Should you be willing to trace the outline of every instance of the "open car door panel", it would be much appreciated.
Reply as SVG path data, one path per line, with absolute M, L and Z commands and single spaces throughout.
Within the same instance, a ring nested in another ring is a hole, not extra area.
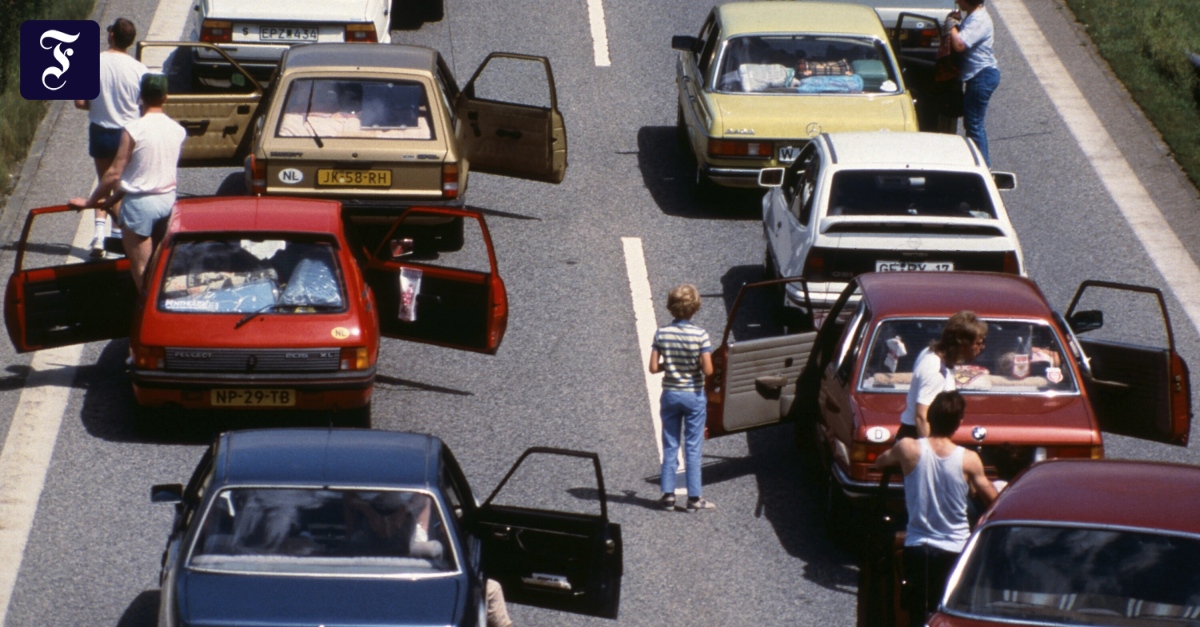
M 613 618 L 618 616 L 621 578 L 623 574 L 623 549 L 620 526 L 608 521 L 605 490 L 599 459 L 595 453 L 536 447 L 526 450 L 485 503 L 478 509 L 472 525 L 482 543 L 481 553 L 483 569 L 486 576 L 499 582 L 510 601 L 576 613 Z M 497 497 L 521 465 L 533 455 L 549 455 L 591 460 L 596 479 L 599 513 L 595 514 L 542 510 L 497 503 Z
M 38 217 L 64 213 L 74 214 L 75 210 L 67 205 L 34 209 L 28 214 L 18 246 L 14 270 L 8 282 L 5 295 L 5 319 L 9 337 L 18 353 L 101 340 L 127 337 L 132 327 L 137 300 L 137 295 L 126 259 L 69 264 L 31 269 L 24 269 L 33 224 Z
M 151 71 L 165 74 L 168 79 L 168 96 L 163 108 L 166 114 L 184 127 L 187 132 L 180 158 L 180 166 L 211 165 L 239 165 L 247 150 L 250 137 L 249 129 L 263 99 L 263 87 L 221 49 L 210 44 L 194 42 L 143 42 L 138 43 L 137 56 Z M 193 69 L 199 54 L 219 57 L 229 65 L 219 64 L 221 76 L 201 78 Z
M 1189 372 L 1186 364 L 1176 351 L 1169 315 L 1161 291 L 1154 288 L 1102 281 L 1089 280 L 1081 283 L 1065 316 L 1077 335 L 1099 329 L 1103 324 L 1103 313 L 1093 310 L 1077 310 L 1086 290 L 1114 290 L 1148 295 L 1156 301 L 1165 333 L 1166 346 L 1148 346 L 1140 339 L 1129 340 L 1123 329 L 1119 338 L 1108 332 L 1104 338 L 1078 337 L 1079 343 L 1087 358 L 1091 375 L 1086 382 L 1093 409 L 1102 431 L 1154 441 L 1186 446 L 1190 435 L 1191 403 Z
M 507 324 L 508 311 L 505 286 L 499 274 L 491 240 L 484 218 L 475 211 L 440 208 L 414 208 L 405 211 L 393 224 L 389 234 L 367 260 L 366 279 L 373 290 L 378 308 L 381 334 L 387 337 L 434 344 L 470 351 L 494 354 L 500 346 Z
M 720 345 L 713 353 L 714 375 L 706 380 L 707 402 L 707 434 L 710 438 L 776 424 L 789 417 L 817 332 L 812 329 L 811 317 L 797 315 L 794 321 L 781 321 L 778 309 L 778 294 L 783 284 L 803 281 L 800 279 L 784 279 L 745 285 L 734 304 Z M 797 312 L 792 308 L 784 308 L 787 316 Z
M 567 163 L 567 141 L 564 121 L 558 109 L 554 80 L 549 61 L 544 57 L 505 53 L 491 53 L 479 67 L 458 99 L 456 114 L 459 119 L 458 138 L 471 170 L 558 184 L 564 179 Z
M 905 86 L 913 95 L 922 131 L 936 131 L 938 109 L 953 87 L 961 88 L 961 83 L 955 80 L 940 84 L 935 81 L 935 61 L 940 39 L 940 22 L 934 17 L 902 12 L 897 19 L 896 27 L 892 34 L 893 49 L 903 73 Z

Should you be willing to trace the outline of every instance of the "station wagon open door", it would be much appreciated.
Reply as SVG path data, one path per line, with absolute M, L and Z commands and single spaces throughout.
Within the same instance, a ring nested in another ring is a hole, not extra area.
M 567 163 L 567 140 L 563 118 L 558 109 L 554 80 L 549 61 L 544 57 L 495 52 L 490 54 L 479 67 L 461 94 L 456 106 L 458 140 L 471 170 L 558 184 L 564 179 Z
M 542 607 L 616 619 L 619 608 L 621 578 L 623 574 L 623 549 L 620 525 L 608 521 L 605 485 L 597 453 L 536 447 L 526 450 L 482 506 L 474 513 L 473 530 L 481 540 L 482 565 L 486 576 L 501 583 L 507 600 Z M 566 478 L 570 469 L 543 456 L 574 458 L 585 464 L 590 460 L 596 484 L 585 488 L 588 497 L 594 495 L 600 512 L 592 512 L 591 498 L 578 502 L 585 511 L 556 507 L 552 510 L 531 507 L 525 504 L 527 482 L 542 487 L 553 477 Z M 505 487 L 522 470 L 517 492 L 521 494 L 520 504 L 498 499 Z
M 1083 364 L 1085 381 L 1095 414 L 1103 431 L 1159 442 L 1187 446 L 1192 415 L 1189 373 L 1186 363 L 1177 353 L 1167 307 L 1161 291 L 1154 288 L 1103 281 L 1088 280 L 1080 285 L 1067 311 L 1066 318 L 1074 334 L 1095 333 L 1095 337 L 1077 338 L 1086 358 Z M 1089 308 L 1102 301 L 1112 314 L 1106 326 L 1102 310 Z
M 411 208 L 396 219 L 386 237 L 367 258 L 365 276 L 374 293 L 379 312 L 380 332 L 384 336 L 491 354 L 498 350 L 506 329 L 508 312 L 505 286 L 498 272 L 495 254 L 486 223 L 481 215 L 474 211 L 444 208 Z
M 801 378 L 817 336 L 809 318 L 799 314 L 796 308 L 779 309 L 780 289 L 787 283 L 804 281 L 800 279 L 783 279 L 750 284 L 742 287 L 732 308 L 720 345 L 713 352 L 714 375 L 706 379 L 707 403 L 707 434 L 710 438 L 776 424 L 791 416 Z
M 168 96 L 163 108 L 165 113 L 185 128 L 187 132 L 181 155 L 180 166 L 211 165 L 241 165 L 251 136 L 249 130 L 263 97 L 264 88 L 221 49 L 210 44 L 194 42 L 172 42 L 144 41 L 138 43 L 137 56 L 151 71 L 166 74 L 168 81 Z M 221 65 L 217 76 L 199 77 L 192 69 L 200 54 L 228 62 L 228 66 Z
M 132 328 L 137 296 L 127 258 L 62 264 L 62 254 L 70 249 L 65 246 L 60 250 L 37 252 L 39 259 L 51 254 L 52 267 L 30 259 L 40 248 L 29 242 L 36 221 L 40 218 L 39 233 L 59 225 L 52 216 L 66 213 L 72 225 L 76 223 L 76 210 L 68 206 L 36 208 L 28 214 L 17 248 L 14 270 L 8 281 L 5 296 L 5 320 L 9 336 L 18 353 L 88 342 L 127 337 Z M 62 230 L 52 230 L 55 235 L 61 236 Z

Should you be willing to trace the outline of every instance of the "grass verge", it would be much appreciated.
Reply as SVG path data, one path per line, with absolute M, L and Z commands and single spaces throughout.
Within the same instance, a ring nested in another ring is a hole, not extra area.
M 1200 187 L 1200 73 L 1189 61 L 1188 52 L 1200 54 L 1200 2 L 1191 0 L 1065 0 L 1079 21 L 1085 25 L 1091 38 L 1116 75 L 1161 134 L 1177 160 L 1194 184 Z
M 20 24 L 27 19 L 87 19 L 93 7 L 94 0 L 0 0 L 0 37 L 0 197 L 10 191 L 15 179 L 14 166 L 24 159 L 48 104 L 43 101 L 28 101 L 20 96 L 19 41 Z

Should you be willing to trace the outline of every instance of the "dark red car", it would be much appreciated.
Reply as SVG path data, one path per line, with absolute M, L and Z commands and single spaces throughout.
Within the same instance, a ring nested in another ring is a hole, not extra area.
M 1102 430 L 1186 446 L 1192 414 L 1187 366 L 1176 352 L 1162 293 L 1151 288 L 1090 281 L 1081 285 L 1064 318 L 1053 310 L 1033 281 L 1013 275 L 963 272 L 933 273 L 867 273 L 852 280 L 815 331 L 808 320 L 795 321 L 786 329 L 770 322 L 775 309 L 759 306 L 777 299 L 755 295 L 780 288 L 780 281 L 745 286 L 731 312 L 730 321 L 714 358 L 717 374 L 708 381 L 708 436 L 713 437 L 792 420 L 798 421 L 796 437 L 827 478 L 832 530 L 848 530 L 854 503 L 873 490 L 880 475 L 869 467 L 893 443 L 916 356 L 940 334 L 947 317 L 963 309 L 973 310 L 990 327 L 985 350 L 972 365 L 956 369 L 956 380 L 967 401 L 966 416 L 954 440 L 979 450 L 990 476 L 1009 477 L 1035 461 L 1050 458 L 1100 458 L 1104 452 Z M 1098 307 L 1112 308 L 1109 325 Z
M 30 235 L 37 218 L 72 211 L 64 206 L 34 209 L 27 218 L 5 297 L 5 318 L 10 338 L 18 352 L 129 336 L 130 376 L 141 419 L 154 418 L 155 410 L 167 407 L 337 410 L 349 424 L 370 425 L 370 404 L 381 335 L 485 353 L 497 351 L 507 325 L 507 299 L 485 222 L 478 213 L 453 209 L 411 209 L 397 219 L 376 249 L 354 248 L 344 233 L 340 202 L 260 197 L 180 199 L 168 223 L 165 239 L 147 268 L 145 293 L 138 297 L 124 259 L 25 269 Z M 429 226 L 450 217 L 479 225 L 469 247 L 457 242 L 445 247 Z
M 1008 486 L 982 518 L 951 576 L 939 610 L 928 622 L 930 627 L 983 627 L 1013 625 L 1085 625 L 1097 627 L 1158 627 L 1200 624 L 1200 473 L 1200 467 L 1175 464 L 1108 460 L 1054 460 L 1034 465 Z M 867 556 L 860 581 L 859 626 L 908 625 L 902 608 L 895 603 L 903 575 L 897 541 L 881 544 Z

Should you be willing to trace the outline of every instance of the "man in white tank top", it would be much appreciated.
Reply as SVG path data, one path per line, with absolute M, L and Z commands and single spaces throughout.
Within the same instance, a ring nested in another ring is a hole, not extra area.
M 959 391 L 938 393 L 928 408 L 929 438 L 899 439 L 894 447 L 880 456 L 874 465 L 879 468 L 899 465 L 904 476 L 905 499 L 909 517 L 904 548 L 905 595 L 910 625 L 920 627 L 937 607 L 944 592 L 947 579 L 970 534 L 967 513 L 969 496 L 976 496 L 986 507 L 996 498 L 997 492 L 986 476 L 982 461 L 976 452 L 956 445 L 951 439 L 962 421 L 965 403 Z

